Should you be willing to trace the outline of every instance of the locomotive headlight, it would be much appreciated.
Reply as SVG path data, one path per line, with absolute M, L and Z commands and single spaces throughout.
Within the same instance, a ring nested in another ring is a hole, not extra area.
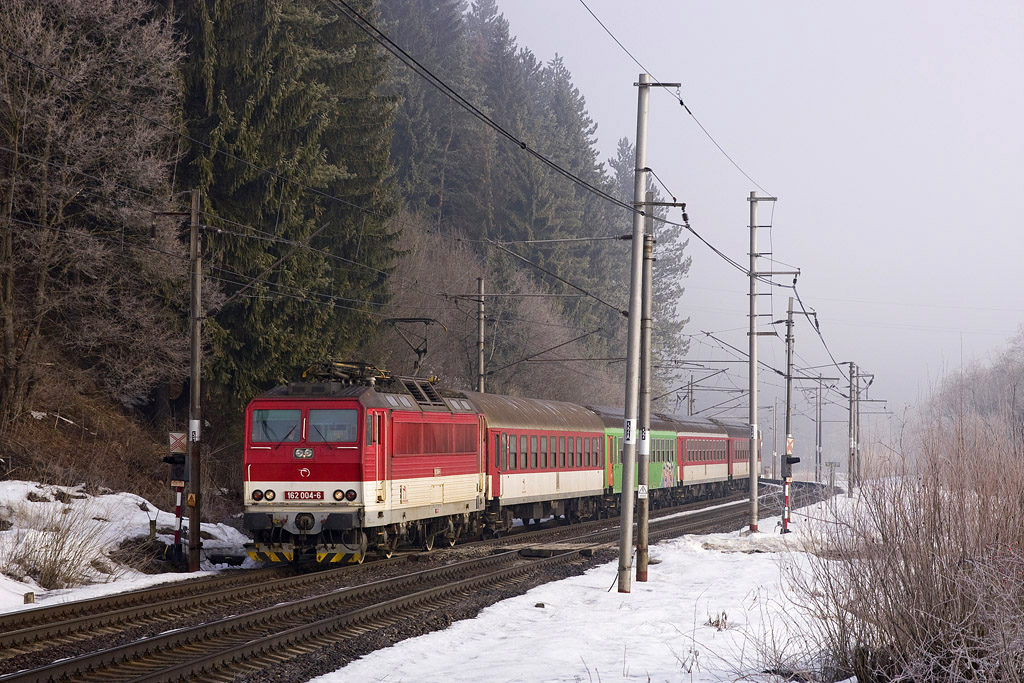
M 265 491 L 264 496 L 267 501 L 272 501 L 276 498 L 276 494 L 274 490 L 269 489 Z
M 299 459 L 309 459 L 313 457 L 313 448 L 295 448 L 293 452 L 294 458 Z
M 340 502 L 344 499 L 345 495 L 343 491 L 339 489 L 334 491 L 333 496 L 335 500 Z
M 251 497 L 253 501 L 259 501 L 263 499 L 263 492 L 260 490 L 253 490 L 251 493 Z
M 351 488 L 350 490 L 346 491 L 345 496 L 346 500 L 350 501 L 350 502 L 355 500 L 357 496 L 357 492 Z

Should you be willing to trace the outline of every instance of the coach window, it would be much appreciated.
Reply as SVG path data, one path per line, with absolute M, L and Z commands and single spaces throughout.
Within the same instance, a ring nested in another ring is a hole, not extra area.
M 548 468 L 548 436 L 540 436 L 540 452 L 541 456 L 540 463 L 541 468 Z
M 512 435 L 510 442 L 510 451 L 506 471 L 517 469 L 518 452 L 517 443 L 517 439 L 515 435 Z
M 537 469 L 538 465 L 538 437 L 534 434 L 530 439 L 531 446 L 530 450 L 531 452 L 530 469 Z
M 591 466 L 591 442 L 590 437 L 584 437 L 583 441 L 584 449 L 584 466 L 588 467 Z
M 528 450 L 528 439 L 527 435 L 520 435 L 519 442 L 519 449 L 520 455 L 519 464 L 521 468 L 525 469 Z

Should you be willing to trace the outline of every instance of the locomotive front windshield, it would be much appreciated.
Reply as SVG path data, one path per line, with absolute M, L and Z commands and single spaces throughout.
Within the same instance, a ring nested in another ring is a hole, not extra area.
M 358 411 L 354 409 L 310 409 L 309 414 L 309 422 L 310 426 L 308 438 L 308 442 L 351 443 L 357 440 Z
M 300 440 L 301 428 L 300 430 L 301 410 L 279 409 L 253 409 L 251 440 L 255 443 L 275 443 L 296 442 Z

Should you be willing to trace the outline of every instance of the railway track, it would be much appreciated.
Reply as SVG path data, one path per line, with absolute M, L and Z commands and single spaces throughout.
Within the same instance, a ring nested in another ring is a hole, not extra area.
M 588 558 L 618 541 L 617 520 L 605 520 L 519 534 L 429 554 L 403 555 L 369 564 L 296 575 L 280 570 L 268 570 L 159 588 L 10 615 L 0 620 L 0 666 L 0 682 L 49 680 L 136 681 L 196 680 L 225 681 L 287 667 L 314 652 L 419 620 L 424 622 L 471 598 L 493 594 L 493 602 L 551 578 L 560 578 L 565 567 L 596 562 Z M 651 517 L 650 542 L 689 533 L 704 533 L 742 526 L 750 511 L 742 502 L 719 504 L 707 511 L 670 509 Z M 388 572 L 394 576 L 362 583 L 366 578 Z M 762 504 L 764 514 L 776 514 L 771 505 Z M 443 559 L 459 556 L 478 555 L 462 561 Z

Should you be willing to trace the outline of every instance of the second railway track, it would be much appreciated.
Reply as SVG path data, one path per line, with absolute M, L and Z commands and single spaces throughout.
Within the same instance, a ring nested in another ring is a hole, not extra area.
M 369 650 L 467 616 L 482 607 L 546 581 L 580 572 L 583 567 L 615 557 L 611 547 L 619 535 L 615 519 L 508 536 L 454 550 L 404 556 L 360 566 L 285 577 L 279 572 L 249 572 L 242 588 L 209 579 L 203 592 L 189 594 L 183 585 L 166 588 L 179 596 L 156 592 L 148 601 L 140 595 L 111 597 L 114 609 L 103 612 L 96 601 L 87 601 L 82 607 L 62 606 L 59 613 L 74 615 L 45 624 L 33 624 L 46 610 L 29 610 L 19 623 L 13 615 L 0 622 L 0 682 L 54 680 L 124 681 L 203 680 L 268 680 L 305 680 L 294 667 L 317 652 L 344 652 L 326 657 L 336 667 Z M 747 508 L 740 502 L 680 515 L 671 510 L 651 520 L 650 541 L 686 534 L 735 529 L 746 521 Z M 761 503 L 763 512 L 774 513 L 772 504 Z M 283 670 L 295 672 L 295 677 L 280 675 Z M 384 573 L 389 578 L 367 581 Z

